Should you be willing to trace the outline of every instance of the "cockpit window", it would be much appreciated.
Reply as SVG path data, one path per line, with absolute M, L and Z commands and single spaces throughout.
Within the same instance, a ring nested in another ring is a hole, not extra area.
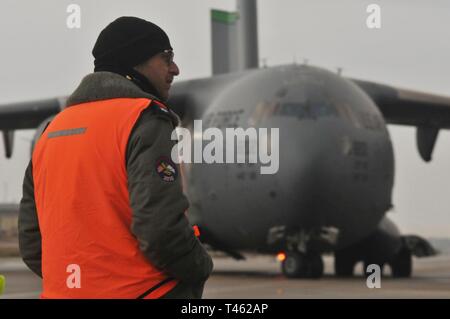
M 280 107 L 278 110 L 277 115 L 284 116 L 290 116 L 295 117 L 299 119 L 317 119 L 322 117 L 337 116 L 337 112 L 332 105 L 324 100 L 320 101 L 308 100 L 302 103 L 294 102 L 287 102 L 281 103 Z

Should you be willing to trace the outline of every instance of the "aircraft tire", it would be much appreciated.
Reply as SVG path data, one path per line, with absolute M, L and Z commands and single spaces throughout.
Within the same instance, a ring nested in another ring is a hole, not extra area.
M 303 254 L 296 252 L 292 252 L 287 254 L 286 258 L 282 264 L 282 271 L 285 276 L 289 278 L 314 278 L 316 279 L 322 277 L 324 270 L 324 266 L 322 258 L 320 254 Z
M 306 261 L 303 255 L 299 253 L 295 252 L 291 252 L 286 255 L 286 259 L 282 262 L 282 271 L 284 275 L 288 278 L 301 278 L 302 276 L 305 272 L 306 265 Z
M 353 276 L 354 272 L 354 269 L 356 262 L 352 257 L 347 254 L 342 252 L 335 252 L 334 257 L 335 255 L 334 262 L 335 275 L 339 277 L 349 277 Z
M 320 254 L 309 254 L 311 255 L 307 255 L 308 269 L 307 268 L 306 278 L 310 278 L 317 279 L 322 277 L 323 276 L 324 268 L 324 264 L 322 258 Z
M 411 277 L 412 273 L 412 255 L 410 251 L 406 248 L 402 248 L 400 251 L 394 258 L 390 263 L 390 264 L 392 271 L 392 276 L 395 278 L 407 278 Z

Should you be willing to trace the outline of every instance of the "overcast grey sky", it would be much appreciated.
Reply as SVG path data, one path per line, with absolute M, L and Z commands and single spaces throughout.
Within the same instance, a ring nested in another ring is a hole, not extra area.
M 342 67 L 344 75 L 422 91 L 450 96 L 450 0 L 371 0 L 313 0 L 309 1 L 291 0 L 260 0 L 258 4 L 259 52 L 269 66 L 289 63 L 307 58 L 311 64 L 331 69 Z M 93 59 L 90 53 L 99 31 L 115 18 L 124 15 L 133 15 L 156 22 L 168 33 L 176 53 L 176 60 L 181 70 L 180 80 L 209 76 L 211 72 L 211 58 L 209 9 L 235 10 L 235 0 L 128 0 L 44 0 L 40 1 L 2 0 L 0 14 L 0 70 L 0 104 L 69 94 L 77 85 L 82 77 L 92 70 Z M 432 162 L 427 164 L 420 160 L 415 146 L 415 129 L 411 127 L 389 126 L 396 159 L 396 169 L 393 201 L 396 209 L 388 214 L 405 233 L 414 233 L 436 237 L 450 237 L 450 133 L 445 131 L 440 132 Z M 18 131 L 16 138 L 15 153 L 12 161 L 0 156 L 0 201 L 20 201 L 23 172 L 29 159 L 29 141 L 32 131 Z M 367 17 L 366 8 L 371 2 L 381 5 L 381 29 L 369 30 L 365 23 Z M 81 6 L 81 29 L 68 29 L 66 25 L 67 7 L 72 2 Z M 3 154 L 3 144 L 0 140 L 0 154 Z

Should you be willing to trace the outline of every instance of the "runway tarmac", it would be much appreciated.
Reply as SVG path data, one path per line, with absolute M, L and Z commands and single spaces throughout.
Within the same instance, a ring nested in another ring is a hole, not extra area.
M 357 276 L 349 279 L 341 279 L 333 277 L 333 258 L 325 255 L 325 276 L 319 280 L 287 279 L 282 276 L 279 264 L 274 257 L 260 256 L 249 256 L 246 261 L 238 261 L 225 257 L 214 257 L 215 266 L 213 274 L 205 285 L 204 298 L 209 299 L 219 298 L 224 299 L 272 299 L 279 298 L 294 299 L 317 298 L 450 298 L 450 255 L 442 255 L 436 257 L 421 259 L 414 259 L 414 274 L 412 278 L 406 279 L 393 279 L 388 276 L 381 278 L 381 288 L 369 289 L 366 284 L 366 278 L 362 276 L 362 264 L 356 267 Z M 19 258 L 1 258 L 0 263 L 0 273 L 6 277 L 6 285 L 4 295 L 0 297 L 5 299 L 22 298 L 38 298 L 41 287 L 41 280 L 25 267 Z

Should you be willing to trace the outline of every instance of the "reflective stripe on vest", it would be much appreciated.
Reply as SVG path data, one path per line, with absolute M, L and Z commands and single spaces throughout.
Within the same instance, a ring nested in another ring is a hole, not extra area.
M 119 98 L 79 104 L 69 107 L 58 114 L 47 128 L 37 143 L 32 158 L 36 205 L 42 240 L 42 248 L 43 298 L 135 298 L 139 296 L 147 298 L 159 298 L 171 290 L 177 283 L 152 265 L 140 251 L 138 242 L 131 232 L 131 222 L 132 216 L 127 185 L 126 156 L 127 143 L 132 130 L 142 111 L 150 105 L 151 100 L 143 98 Z M 79 267 L 79 274 L 72 270 L 71 265 Z

